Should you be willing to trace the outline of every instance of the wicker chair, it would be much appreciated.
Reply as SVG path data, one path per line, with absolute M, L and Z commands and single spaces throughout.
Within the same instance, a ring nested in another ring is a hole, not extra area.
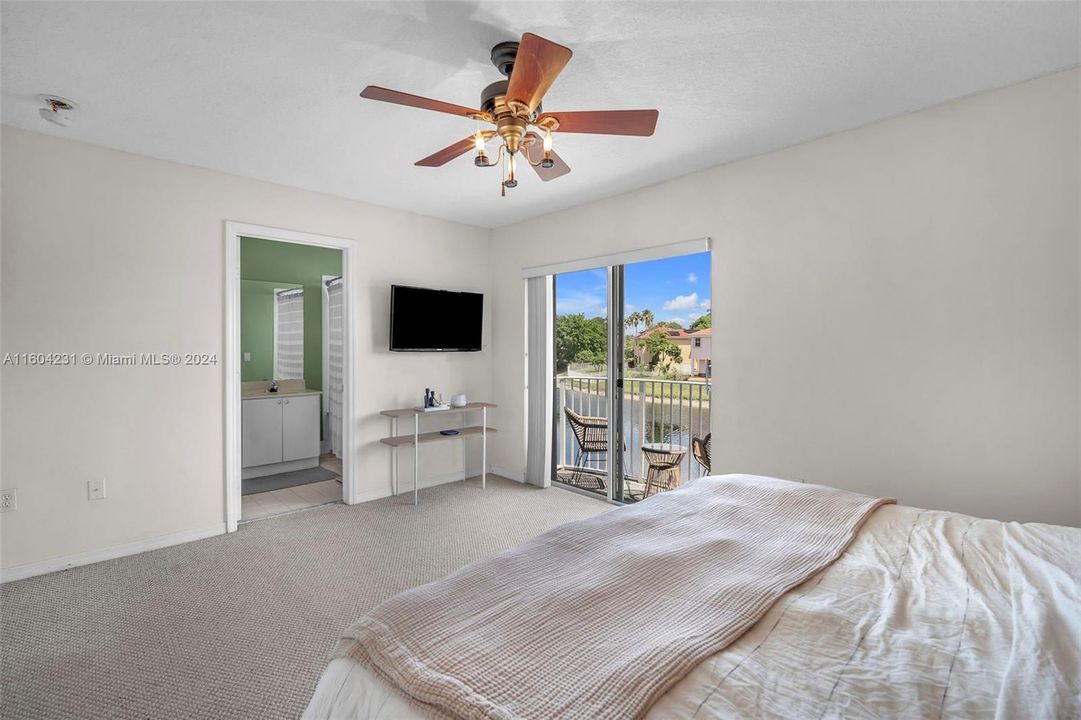
M 691 447 L 694 458 L 703 469 L 708 476 L 711 470 L 711 433 L 706 435 L 704 439 L 693 437 Z
M 568 407 L 564 407 L 564 411 L 578 444 L 572 473 L 569 482 L 573 485 L 585 488 L 588 484 L 589 489 L 603 489 L 605 486 L 603 478 L 584 472 L 581 466 L 582 458 L 588 460 L 590 456 L 600 455 L 607 458 L 608 448 L 608 423 L 607 418 L 586 416 L 580 415 Z

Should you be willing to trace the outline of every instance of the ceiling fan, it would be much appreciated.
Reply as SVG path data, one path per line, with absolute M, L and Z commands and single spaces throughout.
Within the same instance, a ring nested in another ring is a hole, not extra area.
M 641 136 L 653 135 L 659 114 L 657 110 L 631 110 L 544 112 L 541 106 L 543 97 L 572 56 L 570 49 L 528 32 L 519 41 L 498 43 L 491 51 L 491 61 L 507 79 L 492 83 L 481 92 L 480 109 L 475 109 L 375 86 L 368 86 L 360 93 L 361 97 L 466 117 L 485 124 L 495 125 L 495 129 L 478 129 L 476 133 L 416 162 L 416 166 L 437 167 L 475 149 L 474 164 L 479 167 L 504 166 L 501 193 L 517 186 L 517 158 L 520 154 L 545 182 L 569 173 L 570 167 L 552 150 L 554 132 Z M 501 140 L 494 161 L 486 152 L 487 143 L 497 137 Z

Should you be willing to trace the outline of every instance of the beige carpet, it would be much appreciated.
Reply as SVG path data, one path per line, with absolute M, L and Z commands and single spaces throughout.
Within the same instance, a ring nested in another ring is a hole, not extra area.
M 470 562 L 495 554 L 561 523 L 594 515 L 611 507 L 604 502 L 555 488 L 544 490 L 489 476 L 486 491 L 474 480 L 422 490 L 417 508 L 404 496 L 354 506 L 326 505 L 245 525 L 236 533 L 0 586 L 0 717 L 21 720 L 48 719 L 295 718 L 302 712 L 340 631 L 369 608 L 400 591 L 441 577 Z

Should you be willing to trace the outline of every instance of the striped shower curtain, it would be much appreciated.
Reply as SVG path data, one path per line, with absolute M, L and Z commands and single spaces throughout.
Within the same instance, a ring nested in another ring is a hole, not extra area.
M 327 407 L 331 449 L 335 456 L 342 457 L 343 408 L 342 410 L 343 383 L 343 287 L 341 278 L 336 278 L 327 282 L 328 304 L 328 376 L 325 380 L 324 387 Z
M 273 366 L 274 380 L 289 379 L 303 379 L 304 375 L 304 293 L 302 288 L 276 291 L 275 296 L 275 341 Z

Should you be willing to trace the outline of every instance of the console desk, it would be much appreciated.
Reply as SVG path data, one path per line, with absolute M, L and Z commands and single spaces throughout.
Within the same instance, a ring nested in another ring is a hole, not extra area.
M 460 407 L 453 407 L 443 410 L 425 412 L 414 408 L 406 408 L 386 410 L 381 411 L 381 415 L 389 417 L 391 424 L 391 435 L 379 441 L 393 448 L 392 480 L 394 496 L 398 496 L 398 448 L 412 446 L 414 453 L 413 480 L 413 505 L 418 503 L 419 446 L 424 443 L 448 440 L 455 440 L 479 435 L 482 440 L 482 468 L 481 472 L 482 488 L 486 486 L 487 456 L 487 434 L 496 430 L 487 426 L 487 409 L 497 407 L 494 403 L 480 402 L 472 402 Z M 457 415 L 478 410 L 481 414 L 481 425 L 451 428 L 459 432 L 455 435 L 444 435 L 437 431 L 420 433 L 419 420 L 421 416 L 427 417 Z M 413 419 L 412 433 L 399 434 L 399 419 Z

